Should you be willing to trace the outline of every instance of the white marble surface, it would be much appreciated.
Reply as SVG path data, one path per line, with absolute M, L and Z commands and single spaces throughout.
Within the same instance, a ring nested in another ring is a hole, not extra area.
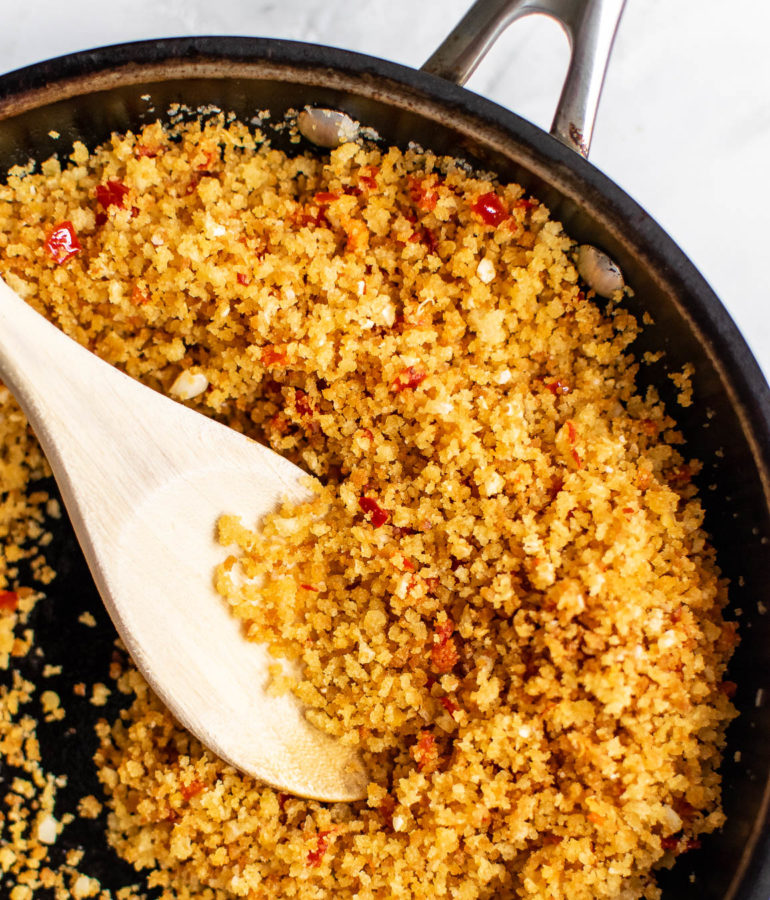
M 753 0 L 628 0 L 609 72 L 591 155 L 592 161 L 629 192 L 672 234 L 714 287 L 747 338 L 766 374 L 770 375 L 770 280 L 766 271 L 770 252 L 770 91 L 770 4 Z M 289 38 L 336 45 L 419 66 L 461 16 L 471 0 L 356 0 L 73 0 L 0 0 L 4 26 L 0 34 L 0 73 L 66 52 L 120 41 L 187 34 L 239 34 Z M 555 24 L 535 16 L 509 29 L 468 85 L 547 128 L 567 58 L 567 42 Z

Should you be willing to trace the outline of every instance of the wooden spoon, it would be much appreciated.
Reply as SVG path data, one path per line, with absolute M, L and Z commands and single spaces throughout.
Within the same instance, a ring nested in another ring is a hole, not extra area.
M 304 500 L 310 495 L 301 470 L 267 448 L 139 384 L 71 340 L 29 306 L 0 279 L 0 375 L 25 412 L 48 459 L 99 592 L 135 664 L 178 721 L 221 758 L 272 786 L 301 796 L 332 801 L 354 800 L 366 796 L 367 775 L 355 751 L 308 724 L 298 700 L 289 694 L 276 697 L 268 693 L 268 665 L 276 663 L 265 647 L 246 640 L 240 625 L 213 587 L 214 570 L 226 553 L 215 541 L 215 524 L 223 513 L 234 513 L 253 523 L 285 499 Z

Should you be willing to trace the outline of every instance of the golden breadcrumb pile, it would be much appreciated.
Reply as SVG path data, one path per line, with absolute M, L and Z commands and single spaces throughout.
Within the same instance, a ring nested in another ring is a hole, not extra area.
M 252 637 L 304 666 L 296 691 L 317 726 L 359 747 L 372 777 L 366 802 L 327 805 L 286 796 L 232 770 L 180 729 L 132 668 L 117 683 L 134 701 L 118 722 L 101 726 L 97 762 L 110 810 L 108 841 L 171 900 L 236 898 L 546 898 L 552 900 L 658 898 L 652 871 L 722 824 L 718 768 L 726 725 L 734 715 L 723 673 L 736 640 L 734 624 L 721 618 L 726 599 L 691 478 L 697 469 L 676 450 L 681 438 L 654 391 L 638 395 L 630 346 L 639 328 L 618 300 L 599 306 L 577 277 L 573 243 L 537 200 L 432 153 L 343 145 L 325 157 L 278 153 L 244 125 L 217 120 L 165 130 L 158 123 L 90 152 L 78 144 L 66 166 L 50 159 L 38 172 L 17 170 L 0 189 L 0 272 L 13 288 L 81 343 L 137 378 L 267 443 L 319 478 L 317 501 L 276 511 L 265 524 L 222 518 L 223 561 L 216 584 Z M 99 814 L 91 797 L 84 814 Z

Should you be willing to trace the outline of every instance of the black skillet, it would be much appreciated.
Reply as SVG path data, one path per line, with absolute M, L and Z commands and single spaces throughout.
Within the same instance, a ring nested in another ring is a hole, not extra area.
M 0 178 L 14 164 L 46 159 L 78 138 L 91 149 L 111 135 L 163 116 L 173 102 L 194 107 L 213 104 L 246 120 L 266 108 L 278 122 L 287 110 L 311 105 L 341 110 L 377 130 L 385 142 L 405 147 L 411 140 L 441 153 L 459 156 L 522 185 L 546 203 L 575 239 L 599 246 L 619 263 L 635 295 L 627 304 L 633 312 L 649 311 L 654 320 L 633 348 L 638 355 L 649 349 L 665 349 L 665 359 L 642 372 L 642 383 L 654 383 L 680 421 L 691 454 L 705 463 L 699 482 L 707 509 L 706 525 L 718 550 L 720 566 L 731 582 L 731 615 L 739 618 L 741 639 L 728 676 L 739 685 L 735 700 L 742 714 L 729 730 L 723 773 L 727 825 L 659 877 L 666 900 L 768 900 L 770 893 L 770 708 L 767 704 L 770 645 L 770 569 L 770 390 L 744 341 L 716 296 L 680 250 L 644 210 L 584 159 L 603 74 L 623 0 L 480 0 L 421 72 L 366 56 L 317 46 L 273 40 L 215 37 L 134 43 L 69 55 L 0 77 Z M 86 793 L 99 793 L 90 758 L 94 748 L 93 721 L 116 713 L 119 701 L 100 709 L 71 694 L 74 682 L 106 681 L 114 636 L 67 522 L 63 522 L 47 555 L 58 574 L 33 622 L 45 657 L 30 656 L 22 665 L 34 677 L 45 663 L 64 665 L 64 675 L 47 683 L 59 691 L 69 712 L 63 723 L 40 728 L 46 768 L 69 775 L 58 813 Z M 505 24 L 530 10 L 559 17 L 573 41 L 572 64 L 551 135 L 454 83 L 463 81 Z M 80 821 L 54 849 L 55 857 L 77 843 L 87 850 L 82 868 L 114 888 L 138 879 L 106 846 L 103 822 Z M 688 362 L 695 364 L 694 405 L 678 410 L 667 374 Z M 99 620 L 95 630 L 76 621 L 86 608 Z M 296 153 L 287 136 L 275 135 L 274 144 Z M 0 778 L 12 775 L 0 763 Z

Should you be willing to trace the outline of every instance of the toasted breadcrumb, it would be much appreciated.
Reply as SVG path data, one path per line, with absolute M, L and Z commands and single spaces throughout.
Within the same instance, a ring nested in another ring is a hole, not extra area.
M 92 695 L 90 701 L 91 704 L 95 706 L 103 706 L 106 704 L 111 692 L 109 688 L 102 683 L 95 683 L 92 688 Z
M 88 795 L 80 799 L 78 806 L 78 813 L 81 817 L 86 818 L 93 819 L 98 817 L 102 810 L 102 804 L 97 798 L 92 795 Z
M 695 371 L 694 366 L 688 363 L 684 365 L 682 371 L 678 373 L 670 373 L 668 376 L 679 390 L 680 392 L 677 397 L 677 401 L 681 407 L 687 407 L 693 404 L 693 394 L 692 377 Z

